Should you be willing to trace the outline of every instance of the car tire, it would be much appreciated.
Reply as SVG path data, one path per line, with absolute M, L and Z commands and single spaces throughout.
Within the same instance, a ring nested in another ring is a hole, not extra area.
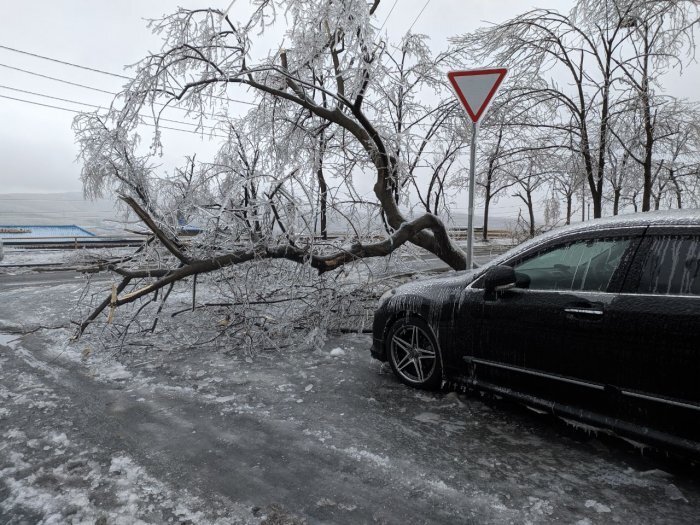
M 405 384 L 412 387 L 428 390 L 436 390 L 442 385 L 442 361 L 437 343 L 428 324 L 420 318 L 413 316 L 400 318 L 392 325 L 387 335 L 387 354 L 390 365 L 397 377 Z

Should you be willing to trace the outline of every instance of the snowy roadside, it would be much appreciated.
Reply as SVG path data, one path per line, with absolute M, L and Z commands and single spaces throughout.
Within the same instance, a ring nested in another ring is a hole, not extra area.
M 0 357 L 0 417 L 3 441 L 0 450 L 0 520 L 4 523 L 39 523 L 52 524 L 73 523 L 132 524 L 172 522 L 183 523 L 251 523 L 249 509 L 237 509 L 238 516 L 233 514 L 234 506 L 227 505 L 226 511 L 213 509 L 213 501 L 203 502 L 184 491 L 175 492 L 151 476 L 126 453 L 105 456 L 105 450 L 81 439 L 81 428 L 72 422 L 70 413 L 74 408 L 69 398 L 51 385 L 58 374 L 51 366 L 26 354 L 14 336 L 4 336 L 0 342 L 9 348 L 11 357 Z M 17 355 L 22 356 L 22 363 L 16 360 Z M 196 509 L 211 509 L 206 512 Z
M 220 339 L 207 343 L 187 333 L 206 317 L 182 316 L 166 319 L 161 334 L 106 348 L 97 334 L 69 344 L 67 330 L 40 330 L 0 348 L 0 396 L 2 400 L 0 462 L 0 516 L 15 524 L 26 520 L 39 523 L 163 523 L 167 521 L 201 523 L 367 523 L 449 523 L 471 521 L 482 523 L 611 523 L 695 522 L 700 506 L 700 491 L 691 472 L 640 455 L 602 437 L 589 436 L 523 410 L 453 394 L 429 394 L 408 390 L 368 355 L 369 336 L 353 334 L 310 339 L 295 346 L 251 352 Z M 17 331 L 39 325 L 58 325 L 81 292 L 80 282 L 10 288 L 0 296 L 0 332 Z M 6 335 L 0 345 L 18 337 Z M 187 304 L 186 294 L 176 300 Z

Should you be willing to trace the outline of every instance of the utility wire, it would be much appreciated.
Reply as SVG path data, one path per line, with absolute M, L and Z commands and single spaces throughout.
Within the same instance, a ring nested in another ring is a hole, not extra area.
M 418 14 L 407 31 L 406 30 L 406 34 L 410 33 L 410 32 L 421 16 L 430 2 L 432 0 L 427 0 L 423 7 Z M 395 6 L 397 2 L 395 2 L 391 9 L 389 14 L 380 28 L 380 32 L 384 26 Z M 393 60 L 393 53 L 389 51 L 388 53 L 390 58 Z
M 4 95 L 0 95 L 0 98 L 2 98 L 35 105 L 64 111 L 76 114 L 82 113 L 80 111 L 53 105 L 17 98 Z M 205 133 L 196 131 L 170 127 L 147 123 L 139 123 L 142 125 L 175 131 L 177 131 L 199 135 L 205 135 Z M 211 133 L 206 135 L 226 139 L 227 137 Z
M 381 25 L 379 29 L 380 33 L 382 29 L 383 29 L 394 10 L 399 0 L 395 0 L 389 12 Z M 0 46 L 0 47 L 4 47 L 2 46 Z
M 73 63 L 25 51 L 14 48 L 8 46 L 0 45 L 0 49 L 4 49 L 10 51 L 61 64 L 105 75 L 132 81 L 135 78 L 110 72 Z M 242 100 L 218 96 L 211 96 L 214 98 L 254 106 L 258 105 L 257 104 Z M 15 69 L 31 74 L 31 72 L 17 68 L 13 68 L 10 66 L 3 66 Z M 47 79 L 52 77 L 43 77 Z M 117 93 L 110 93 L 115 95 Z
M 407 33 L 409 33 L 417 22 L 427 7 L 431 0 L 427 0 L 423 7 L 416 17 L 411 25 L 407 31 Z
M 93 91 L 111 95 L 114 96 L 118 96 L 119 94 L 115 92 L 104 90 L 98 88 L 68 81 L 54 77 L 42 74 L 16 67 L 0 63 L 0 67 L 2 67 L 47 79 L 61 83 L 78 87 Z M 154 102 L 155 106 L 156 105 L 189 113 L 190 110 L 172 105 Z
M 73 63 L 57 59 L 44 56 L 30 52 L 24 51 L 0 44 L 0 49 L 3 49 L 17 53 L 53 62 L 77 68 L 110 76 L 128 80 L 134 80 L 127 76 L 110 72 Z
M 65 84 L 82 88 L 98 92 L 115 96 L 117 95 L 117 93 L 73 82 L 45 75 L 39 73 L 8 65 L 0 63 L 0 67 L 2 67 L 35 76 L 51 80 Z
M 37 96 L 68 103 L 81 105 L 98 109 L 103 108 L 103 106 L 100 106 L 83 102 L 62 98 L 40 93 L 11 87 L 10 86 L 0 85 L 0 88 L 10 90 L 16 92 Z M 143 117 L 147 117 L 155 120 L 173 123 L 190 126 L 194 126 L 216 130 L 218 129 L 212 126 L 201 125 L 197 123 L 175 120 L 162 117 L 155 117 L 151 115 L 142 115 Z
M 0 84 L 0 89 L 4 89 L 29 95 L 36 96 L 68 103 L 80 105 L 97 109 L 104 107 L 97 105 L 70 99 L 63 98 L 27 90 L 20 89 Z M 222 131 L 215 127 L 193 123 L 161 117 L 157 118 L 151 115 L 141 115 L 144 117 L 150 118 L 155 120 L 177 124 L 198 127 L 215 131 Z M 32 103 L 66 111 L 77 113 L 81 112 L 72 109 L 42 104 L 6 96 L 2 96 L 5 98 Z M 442 154 L 443 152 L 424 150 L 423 153 L 428 154 Z M 423 126 L 423 124 L 412 124 L 412 126 Z M 163 129 L 175 129 L 165 127 Z M 151 124 L 143 123 L 146 125 L 153 125 Z M 190 130 L 181 130 L 184 131 L 192 131 Z M 419 167 L 427 167 L 425 166 L 416 166 Z

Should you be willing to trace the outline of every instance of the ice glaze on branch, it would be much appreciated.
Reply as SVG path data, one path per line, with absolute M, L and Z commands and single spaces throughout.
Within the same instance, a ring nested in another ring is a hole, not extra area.
M 135 78 L 105 118 L 85 115 L 76 126 L 84 166 L 83 173 L 86 188 L 113 188 L 168 252 L 152 250 L 140 260 L 109 268 L 131 286 L 102 302 L 89 318 L 94 319 L 108 306 L 114 308 L 136 301 L 186 278 L 249 262 L 284 259 L 316 269 L 320 275 L 361 259 L 386 256 L 408 241 L 429 251 L 457 270 L 466 269 L 465 255 L 451 241 L 441 220 L 431 213 L 410 220 L 398 205 L 419 158 L 425 159 L 428 140 L 433 147 L 442 135 L 429 131 L 420 150 L 407 162 L 398 144 L 429 120 L 439 127 L 453 107 L 439 101 L 436 109 L 422 100 L 418 88 L 411 93 L 411 124 L 396 130 L 387 126 L 384 101 L 390 83 L 403 83 L 393 78 L 384 51 L 388 46 L 378 36 L 371 19 L 380 3 L 361 0 L 328 1 L 324 0 L 262 0 L 249 22 L 236 26 L 218 10 L 181 10 L 151 25 L 164 37 L 163 49 L 138 63 Z M 197 119 L 198 129 L 216 129 L 229 137 L 211 163 L 188 161 L 188 167 L 171 174 L 156 173 L 154 158 L 162 147 L 157 114 L 173 104 Z M 272 23 L 277 7 L 284 7 L 289 23 L 284 49 L 274 49 L 258 64 L 248 64 L 254 39 Z M 319 205 L 322 217 L 341 217 L 355 233 L 353 244 L 327 247 L 325 218 L 322 227 L 323 247 L 316 246 Z M 144 121 L 143 109 L 152 109 L 156 130 L 150 154 L 140 158 L 138 128 Z M 236 87 L 254 94 L 255 105 L 243 118 L 231 113 L 229 94 Z M 411 42 L 403 56 L 416 61 L 422 71 L 430 59 L 422 47 Z M 377 199 L 370 203 L 355 188 L 353 178 L 367 177 Z M 184 225 L 195 224 L 201 232 L 187 244 L 178 237 Z M 415 85 L 438 89 L 425 73 Z M 386 237 L 375 243 L 380 224 L 380 209 Z M 454 161 L 435 159 L 438 170 Z M 221 119 L 215 127 L 204 125 L 211 118 Z M 445 153 L 454 155 L 454 144 Z M 96 117 L 101 126 L 91 125 Z
M 172 238 L 156 225 L 155 221 L 151 217 L 133 198 L 120 194 L 119 198 L 129 205 L 139 218 L 144 222 L 166 249 L 176 257 L 184 264 L 190 263 L 190 258 L 184 253 L 182 244 L 176 239 Z
M 272 247 L 260 246 L 252 250 L 241 250 L 204 260 L 190 260 L 179 268 L 170 270 L 165 269 L 147 270 L 128 270 L 116 267 L 111 269 L 125 278 L 116 291 L 120 293 L 132 279 L 143 278 L 157 278 L 154 282 L 113 300 L 106 299 L 80 328 L 80 334 L 107 306 L 116 307 L 130 303 L 173 283 L 189 277 L 212 272 L 230 266 L 255 260 L 270 259 L 285 259 L 302 264 L 307 264 L 318 270 L 319 274 L 337 269 L 350 262 L 364 258 L 387 256 L 424 230 L 429 229 L 443 242 L 448 242 L 446 231 L 443 222 L 433 214 L 426 214 L 414 220 L 404 223 L 388 238 L 380 242 L 369 244 L 356 243 L 347 249 L 324 255 L 316 254 L 309 250 L 290 245 L 276 246 Z
M 325 122 L 334 124 L 347 131 L 357 139 L 376 168 L 376 182 L 374 186 L 374 192 L 382 207 L 389 225 L 393 229 L 399 228 L 406 220 L 399 209 L 389 186 L 389 181 L 397 178 L 396 172 L 399 168 L 387 148 L 384 139 L 363 111 L 362 106 L 371 79 L 368 67 L 372 60 L 366 54 L 365 44 L 363 44 L 362 59 L 365 64 L 361 69 L 359 84 L 354 103 L 345 97 L 345 81 L 337 83 L 338 93 L 332 93 L 321 86 L 305 81 L 290 72 L 287 50 L 279 53 L 281 66 L 270 65 L 244 69 L 235 74 L 225 73 L 219 66 L 215 67 L 221 77 L 202 79 L 184 84 L 178 94 L 170 93 L 179 100 L 192 89 L 198 89 L 211 84 L 241 84 L 249 86 L 261 92 L 300 106 Z M 452 243 L 446 233 L 437 236 L 432 232 L 417 231 L 410 241 L 438 256 L 453 268 L 459 270 L 466 268 L 466 260 L 462 251 Z M 307 96 L 302 86 L 307 85 L 333 98 L 339 103 L 337 107 L 331 109 L 318 104 Z M 254 74 L 273 72 L 284 78 L 284 88 L 277 88 L 255 78 Z M 338 69 L 338 58 L 333 46 L 327 46 L 321 46 L 330 53 L 336 79 L 343 79 Z

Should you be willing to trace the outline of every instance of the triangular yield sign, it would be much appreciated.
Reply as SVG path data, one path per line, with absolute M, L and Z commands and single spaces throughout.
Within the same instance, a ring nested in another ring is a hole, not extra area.
M 507 68 L 458 71 L 449 72 L 448 77 L 458 97 L 462 103 L 472 121 L 476 124 L 484 114 L 491 100 L 497 91 L 507 73 Z

